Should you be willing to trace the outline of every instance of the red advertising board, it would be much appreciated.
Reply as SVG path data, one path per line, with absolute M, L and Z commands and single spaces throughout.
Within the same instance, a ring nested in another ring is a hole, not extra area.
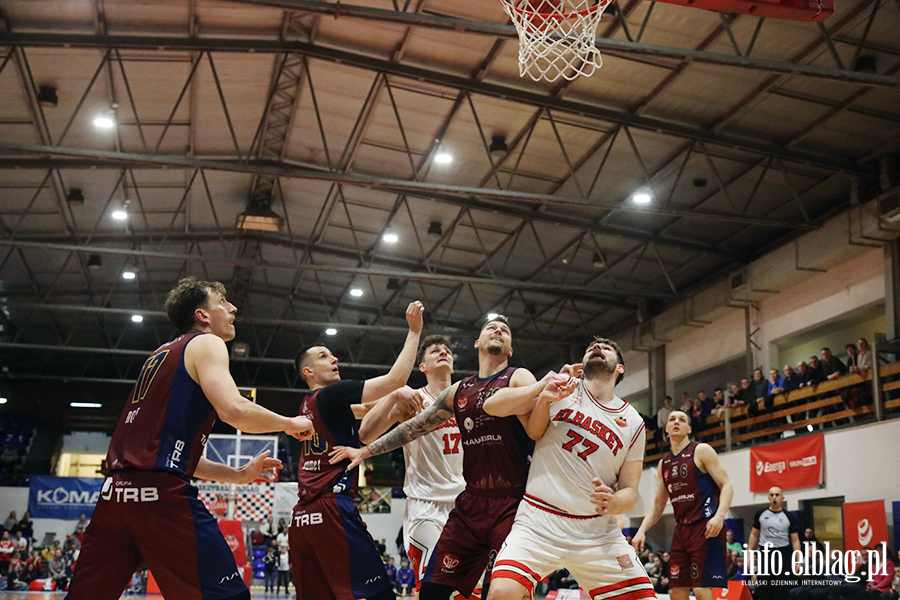
M 857 550 L 862 551 L 866 547 L 873 548 L 878 542 L 888 542 L 888 532 L 886 520 L 886 508 L 883 500 L 865 502 L 847 503 L 843 505 L 844 551 Z
M 766 492 L 772 487 L 776 486 L 785 489 L 789 489 L 818 486 L 824 482 L 824 434 L 819 434 L 757 447 L 750 448 L 750 490 L 755 493 Z

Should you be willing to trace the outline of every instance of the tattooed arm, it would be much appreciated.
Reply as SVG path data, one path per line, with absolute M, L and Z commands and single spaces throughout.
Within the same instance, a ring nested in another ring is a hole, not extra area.
M 459 383 L 457 383 L 444 390 L 436 399 L 432 406 L 401 424 L 369 445 L 361 448 L 354 448 L 343 446 L 337 446 L 329 454 L 329 463 L 335 464 L 346 459 L 351 459 L 348 469 L 354 468 L 368 457 L 389 452 L 404 445 L 417 438 L 435 429 L 453 416 L 453 400 Z

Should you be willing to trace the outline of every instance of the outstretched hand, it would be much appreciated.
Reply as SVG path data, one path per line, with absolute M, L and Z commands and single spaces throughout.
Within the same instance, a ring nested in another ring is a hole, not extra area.
M 424 305 L 419 301 L 414 301 L 409 304 L 406 311 L 406 319 L 409 325 L 409 328 L 412 333 L 417 334 L 421 333 L 423 326 L 423 322 Z
M 367 448 L 355 448 L 343 446 L 336 446 L 329 454 L 329 464 L 336 464 L 346 459 L 351 461 L 346 470 L 351 470 L 360 464 L 366 458 L 370 456 Z
M 234 482 L 241 485 L 251 483 L 259 479 L 263 479 L 267 481 L 274 481 L 278 472 L 282 467 L 282 461 L 276 458 L 268 458 L 272 451 L 266 450 L 258 455 L 237 470 L 239 474 L 238 480 Z

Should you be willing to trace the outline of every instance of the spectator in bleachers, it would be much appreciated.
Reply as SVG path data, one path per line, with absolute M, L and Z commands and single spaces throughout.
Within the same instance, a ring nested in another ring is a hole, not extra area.
M 729 528 L 726 532 L 726 550 L 729 552 L 736 552 L 740 555 L 743 555 L 743 549 L 741 544 L 734 539 L 734 532 Z
M 275 526 L 273 517 L 269 516 L 265 522 L 260 526 L 259 531 L 264 537 L 264 543 L 267 545 L 271 543 L 271 540 L 275 539 L 278 532 Z
M 73 532 L 74 536 L 79 542 L 83 542 L 84 533 L 89 523 L 87 519 L 85 514 L 81 514 L 79 520 L 77 521 Z
M 415 586 L 414 572 L 410 565 L 408 559 L 401 559 L 401 565 L 397 572 L 398 586 L 398 591 L 401 596 L 413 595 L 411 593 Z
M 42 574 L 38 568 L 37 570 L 30 561 L 26 563 L 24 572 L 22 576 L 22 581 L 26 584 L 26 588 L 33 581 L 42 577 Z
M 265 593 L 273 592 L 274 594 L 278 578 L 278 558 L 276 555 L 275 548 L 270 545 L 267 549 L 266 555 L 262 559 L 265 566 Z
M 276 537 L 277 546 L 280 547 L 289 545 L 288 532 L 287 527 L 281 527 L 277 536 Z
M 690 415 L 693 408 L 693 402 L 690 396 L 687 392 L 682 392 L 681 397 L 682 404 L 680 410 Z
M 786 363 L 783 368 L 784 377 L 783 378 L 783 387 L 785 394 L 800 388 L 802 386 L 803 380 L 802 375 L 795 372 L 791 366 Z
M 856 372 L 858 365 L 858 352 L 855 344 L 850 343 L 845 346 L 845 350 L 847 355 L 846 362 L 848 373 L 852 373 Z
M 770 369 L 767 389 L 767 396 L 773 396 L 781 394 L 784 392 L 784 380 L 778 373 L 777 369 Z
M 744 395 L 744 388 L 741 388 L 745 381 L 748 389 L 749 389 L 749 380 L 743 379 L 741 385 L 737 384 L 732 384 L 731 389 L 731 393 L 728 400 L 728 405 L 734 407 L 741 406 L 745 404 L 743 397 Z
M 7 531 L 11 531 L 15 526 L 18 522 L 15 511 L 11 511 L 9 517 L 4 521 L 3 525 L 3 529 Z
M 66 562 L 63 557 L 61 550 L 57 548 L 49 562 L 48 573 L 49 577 L 55 582 L 57 590 L 66 590 L 68 586 L 68 578 L 66 575 Z
M 806 361 L 799 361 L 797 364 L 797 373 L 800 378 L 800 383 L 799 387 L 804 388 L 812 385 L 813 371 L 809 367 Z
M 6 575 L 9 570 L 12 555 L 15 549 L 15 544 L 8 531 L 4 531 L 0 537 L 0 576 Z
M 703 404 L 699 398 L 695 398 L 692 403 L 691 412 L 688 413 L 690 417 L 691 425 L 693 431 L 695 435 L 701 431 L 704 427 L 706 418 L 708 415 Z
M 38 574 L 42 573 L 43 569 L 43 562 L 41 554 L 38 550 L 32 550 L 31 557 L 27 561 L 27 565 L 33 566 L 35 570 Z
M 29 542 L 28 538 L 23 537 L 22 532 L 18 530 L 15 533 L 14 541 L 15 551 L 21 553 L 22 556 L 27 556 L 29 548 Z
M 291 573 L 290 552 L 287 544 L 281 546 L 278 556 L 278 580 L 276 586 L 276 595 L 283 584 L 286 594 L 289 593 L 289 583 L 291 579 Z
M 870 370 L 873 366 L 873 356 L 867 340 L 864 338 L 860 338 L 857 342 L 857 348 L 858 352 L 857 369 L 862 370 Z
M 823 368 L 826 379 L 833 380 L 843 376 L 847 374 L 847 368 L 842 361 L 832 354 L 830 348 L 826 347 L 821 350 Z
M 741 580 L 745 579 L 744 574 L 744 564 L 743 556 L 739 555 L 734 556 L 733 571 L 729 570 L 728 576 L 729 580 Z
M 66 534 L 66 539 L 62 547 L 62 552 L 67 553 L 71 551 L 80 550 L 81 546 L 81 542 L 72 534 Z
M 385 571 L 387 575 L 387 579 L 390 584 L 395 590 L 398 586 L 397 568 L 394 563 L 394 557 L 388 557 L 385 562 Z
M 672 398 L 669 396 L 665 396 L 663 405 L 657 412 L 657 432 L 658 436 L 657 441 L 660 441 L 666 439 L 665 426 L 668 421 L 669 414 L 674 410 L 672 406 Z
M 34 536 L 33 527 L 33 522 L 30 517 L 30 514 L 27 510 L 23 515 L 22 519 L 18 523 L 15 528 L 16 531 L 21 531 L 23 536 L 33 540 Z
M 698 393 L 698 397 L 700 401 L 704 408 L 707 415 L 712 413 L 716 406 L 715 401 L 706 394 L 705 390 L 700 390 Z
M 7 573 L 7 589 L 11 591 L 19 591 L 27 588 L 27 583 L 21 581 L 25 571 L 25 565 L 21 560 L 21 556 L 18 552 L 14 552 L 11 558 Z
M 816 385 L 827 380 L 826 374 L 823 365 L 818 356 L 813 355 L 809 359 L 809 369 L 811 372 L 809 385 Z

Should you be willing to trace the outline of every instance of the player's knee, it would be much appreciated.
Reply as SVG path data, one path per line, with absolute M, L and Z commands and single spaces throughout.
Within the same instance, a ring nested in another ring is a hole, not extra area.
M 521 584 L 514 580 L 502 577 L 495 577 L 491 579 L 488 600 L 521 600 L 529 591 Z

